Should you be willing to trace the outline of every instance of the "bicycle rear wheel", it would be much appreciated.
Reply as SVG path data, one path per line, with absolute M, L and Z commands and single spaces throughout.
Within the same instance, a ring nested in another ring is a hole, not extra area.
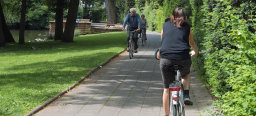
M 173 105 L 172 107 L 174 108 L 172 108 L 173 110 L 172 109 L 173 116 L 178 116 L 179 112 L 179 108 L 178 105 Z
M 170 112 L 169 110 L 170 114 L 174 114 L 171 116 L 179 116 L 179 111 L 180 107 L 179 109 L 179 104 L 173 104 L 173 99 L 174 98 L 170 97 L 169 102 L 169 106 Z
M 180 112 L 180 116 L 185 116 L 185 113 L 184 106 L 180 105 L 180 109 L 179 107 L 180 111 L 178 112 Z
M 183 90 L 182 91 L 183 87 L 180 92 L 180 102 L 179 100 L 180 104 L 179 102 L 180 106 L 180 109 L 179 107 L 180 112 L 180 116 L 185 116 L 185 108 L 183 107 L 185 107 L 184 103 Z

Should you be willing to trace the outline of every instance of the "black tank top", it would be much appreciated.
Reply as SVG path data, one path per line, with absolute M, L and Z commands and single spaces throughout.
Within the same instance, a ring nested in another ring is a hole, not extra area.
M 189 25 L 186 23 L 183 24 L 181 28 L 176 27 L 171 21 L 170 21 L 163 23 L 163 36 L 160 51 L 161 58 L 164 58 L 172 60 L 183 60 L 190 59 L 190 54 L 189 56 L 190 48 L 189 41 L 190 25 Z

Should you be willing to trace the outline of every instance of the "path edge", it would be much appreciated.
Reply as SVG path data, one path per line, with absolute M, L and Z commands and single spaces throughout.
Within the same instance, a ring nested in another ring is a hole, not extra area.
M 126 51 L 126 48 L 117 54 L 113 56 L 103 63 L 96 67 L 90 71 L 78 81 L 74 84 L 63 91 L 55 96 L 49 100 L 47 101 L 35 108 L 25 115 L 26 116 L 32 116 L 49 105 L 50 104 L 54 102 L 56 100 L 61 97 L 66 93 L 67 93 L 74 88 L 82 83 L 85 79 L 89 78 L 92 74 L 96 72 L 104 66 L 110 62 L 115 58 L 116 58 Z

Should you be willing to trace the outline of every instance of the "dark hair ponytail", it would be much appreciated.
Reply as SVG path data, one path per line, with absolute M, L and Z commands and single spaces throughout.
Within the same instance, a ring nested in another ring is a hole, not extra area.
M 184 22 L 186 22 L 187 18 L 186 20 L 186 16 L 183 10 L 181 9 L 183 8 L 175 8 L 173 11 L 173 22 L 176 27 L 181 28 Z

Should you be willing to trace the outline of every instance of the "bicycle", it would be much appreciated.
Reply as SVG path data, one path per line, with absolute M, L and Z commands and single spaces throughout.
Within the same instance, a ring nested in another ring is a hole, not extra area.
M 141 31 L 141 35 L 142 45 L 143 47 L 145 43 L 146 45 L 146 31 L 145 33 L 146 29 L 142 29 Z
M 129 51 L 129 58 L 132 59 L 133 57 L 134 51 L 134 47 L 135 43 L 133 39 L 134 37 L 133 38 L 134 34 L 138 31 L 134 30 L 129 32 L 130 37 L 129 42 L 129 47 L 128 45 L 129 49 L 128 47 Z
M 172 68 L 176 73 L 175 80 L 172 84 L 171 82 L 169 89 L 170 89 L 169 96 L 169 102 L 170 114 L 172 111 L 173 115 L 174 116 L 185 116 L 185 110 L 184 106 L 185 108 L 184 99 L 183 97 L 184 93 L 183 86 L 181 80 L 181 76 L 180 71 L 179 71 L 182 67 L 178 65 L 173 65 Z M 171 95 L 170 97 L 170 92 L 172 92 Z

